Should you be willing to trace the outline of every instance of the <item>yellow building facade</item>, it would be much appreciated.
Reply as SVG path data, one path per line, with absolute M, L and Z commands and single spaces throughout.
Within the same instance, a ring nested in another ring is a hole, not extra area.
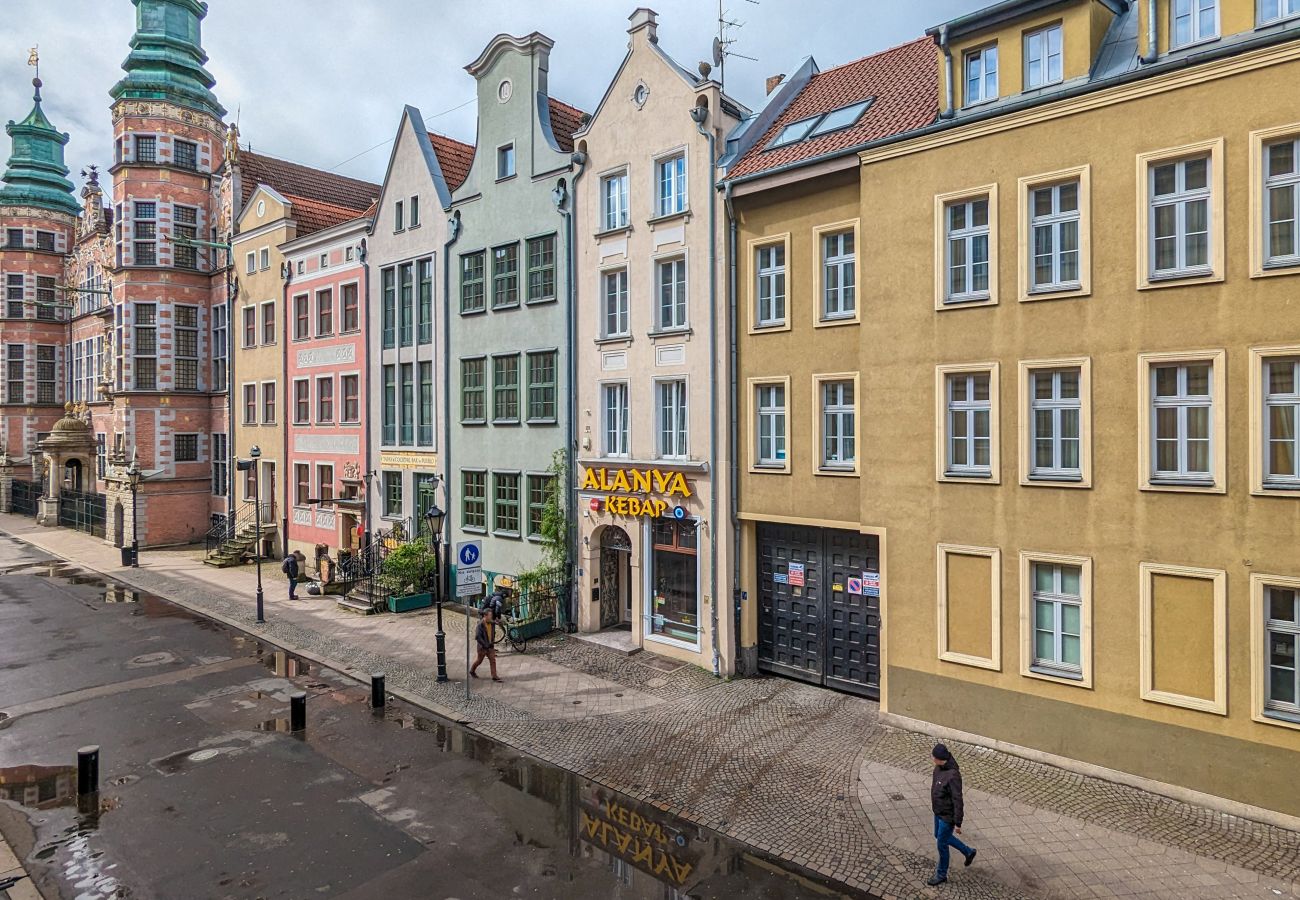
M 845 554 L 842 580 L 832 546 L 821 560 L 774 556 L 762 533 L 786 522 L 878 537 L 881 612 L 879 690 L 886 721 L 1004 749 L 1292 825 L 1300 808 L 1291 773 L 1300 749 L 1300 687 L 1295 650 L 1300 630 L 1300 508 L 1295 421 L 1300 412 L 1300 251 L 1295 212 L 1300 186 L 1300 25 L 1283 3 L 1037 2 L 1003 3 L 935 29 L 939 113 L 932 124 L 863 144 L 856 185 L 822 174 L 797 190 L 773 185 L 740 198 L 741 292 L 761 289 L 757 248 L 788 233 L 793 327 L 786 333 L 741 335 L 742 433 L 751 459 L 763 457 L 762 398 L 756 389 L 789 372 L 789 473 L 752 469 L 741 488 L 745 589 L 751 597 L 776 596 L 775 653 L 808 635 L 788 588 L 790 562 L 820 569 L 833 590 L 860 567 Z M 859 325 L 843 341 L 799 324 L 806 273 L 826 266 L 825 249 L 808 239 L 819 224 L 858 220 Z M 856 474 L 829 497 L 818 472 L 829 419 L 812 383 L 855 374 Z M 759 645 L 765 638 L 762 602 L 747 609 L 746 632 Z M 835 646 L 833 619 L 819 637 L 822 650 Z

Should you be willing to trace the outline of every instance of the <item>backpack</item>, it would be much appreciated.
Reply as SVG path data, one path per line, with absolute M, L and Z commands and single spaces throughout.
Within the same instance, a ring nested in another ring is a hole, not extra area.
M 282 562 L 282 572 L 287 575 L 290 573 L 290 563 L 291 557 L 286 557 Z
M 482 608 L 492 610 L 494 620 L 501 620 L 503 604 L 501 594 L 495 592 L 486 598 Z

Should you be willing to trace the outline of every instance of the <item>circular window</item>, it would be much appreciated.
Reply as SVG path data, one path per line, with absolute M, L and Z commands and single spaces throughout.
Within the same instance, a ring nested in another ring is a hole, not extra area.
M 648 89 L 646 85 L 642 83 L 637 85 L 634 91 L 633 98 L 633 102 L 639 107 L 643 107 L 648 98 Z
M 256 209 L 256 213 L 259 218 L 263 217 L 265 213 L 265 200 L 259 200 Z
M 498 98 L 500 102 L 505 103 L 512 97 L 512 84 L 509 79 L 505 79 L 500 82 L 498 89 Z

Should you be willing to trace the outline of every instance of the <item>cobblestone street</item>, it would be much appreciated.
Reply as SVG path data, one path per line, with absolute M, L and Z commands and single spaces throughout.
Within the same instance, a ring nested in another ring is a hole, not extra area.
M 290 606 L 276 562 L 264 566 L 268 624 L 253 625 L 253 570 L 204 567 L 196 550 L 144 551 L 139 570 L 119 568 L 117 550 L 83 534 L 37 527 L 31 520 L 0 514 L 0 529 L 23 542 L 210 616 L 341 671 L 360 675 L 383 670 L 394 693 L 536 756 L 881 898 L 1300 897 L 1300 835 L 991 751 L 951 744 L 964 770 L 967 790 L 966 839 L 981 852 L 973 869 L 957 868 L 939 890 L 923 886 L 934 865 L 928 795 L 930 738 L 881 726 L 872 702 L 783 679 L 761 678 L 724 682 L 690 666 L 662 666 L 645 654 L 625 656 L 561 634 L 529 644 L 526 653 L 501 654 L 502 684 L 479 678 L 465 699 L 465 617 L 445 612 L 450 683 L 434 680 L 434 616 L 429 612 L 361 618 L 337 609 L 332 598 L 311 598 Z

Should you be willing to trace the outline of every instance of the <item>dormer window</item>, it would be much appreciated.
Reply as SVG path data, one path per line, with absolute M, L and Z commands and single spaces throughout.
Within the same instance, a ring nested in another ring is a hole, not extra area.
M 1025 89 L 1028 90 L 1058 83 L 1063 79 L 1062 27 L 1059 23 L 1025 34 Z
M 786 125 L 778 135 L 769 145 L 768 150 L 805 140 L 821 136 L 856 125 L 866 110 L 871 104 L 874 98 L 868 98 L 853 104 L 835 109 L 829 112 L 797 121 Z
M 1218 0 L 1172 0 L 1171 50 L 1214 39 L 1219 36 L 1219 19 Z
M 996 44 L 966 52 L 965 59 L 966 105 L 969 106 L 993 100 L 998 97 L 998 48 Z

